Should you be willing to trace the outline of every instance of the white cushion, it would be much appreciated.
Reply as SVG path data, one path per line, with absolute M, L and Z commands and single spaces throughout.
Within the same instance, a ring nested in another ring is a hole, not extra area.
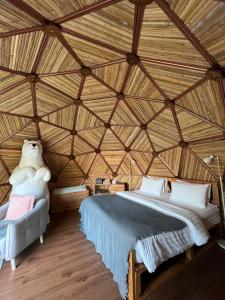
M 194 184 L 188 183 L 188 184 L 180 182 L 172 182 L 172 188 L 170 200 L 177 202 L 179 204 L 187 204 L 201 208 L 205 208 L 207 206 L 208 202 L 208 193 L 209 185 L 207 184 Z
M 207 185 L 208 187 L 208 202 L 210 200 L 211 196 L 211 184 L 209 183 L 200 183 L 202 184 L 198 183 L 192 183 L 187 181 L 181 180 L 176 180 L 176 182 L 181 183 L 188 184 L 201 185 L 199 186 L 204 185 L 204 186 Z
M 164 189 L 165 182 L 164 178 L 160 179 L 156 178 L 158 179 L 153 178 L 143 177 L 141 186 L 140 187 L 140 191 L 148 194 L 152 196 L 161 197 Z
M 168 178 L 159 177 L 151 176 L 147 176 L 147 178 L 155 180 L 164 180 L 163 191 L 163 193 L 167 193 L 168 191 Z

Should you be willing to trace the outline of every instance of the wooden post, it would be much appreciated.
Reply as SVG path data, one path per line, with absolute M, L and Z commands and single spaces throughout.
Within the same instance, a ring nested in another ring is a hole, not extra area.
M 193 260 L 194 256 L 194 250 L 192 246 L 191 249 L 190 247 L 187 251 L 186 249 L 186 258 L 188 263 L 189 263 Z
M 129 256 L 129 265 L 128 282 L 128 300 L 135 300 L 135 265 L 134 267 L 135 261 L 135 256 L 133 251 L 130 251 Z

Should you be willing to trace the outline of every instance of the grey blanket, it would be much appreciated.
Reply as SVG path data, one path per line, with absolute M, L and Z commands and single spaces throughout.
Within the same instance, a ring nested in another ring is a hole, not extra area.
M 186 224 L 182 221 L 170 216 L 164 214 L 145 206 L 139 204 L 117 195 L 101 195 L 99 196 L 92 196 L 85 199 L 82 203 L 80 208 L 81 220 L 81 229 L 86 235 L 87 239 L 91 240 L 96 245 L 96 251 L 102 255 L 102 259 L 107 268 L 113 273 L 113 279 L 117 282 L 122 298 L 127 298 L 127 278 L 129 266 L 128 257 L 130 250 L 134 248 L 137 241 L 149 237 L 165 232 L 177 231 L 185 228 Z
M 0 240 L 5 238 L 5 236 L 6 238 L 7 228 L 11 221 L 4 220 L 0 220 Z M 1 270 L 3 262 L 4 262 L 4 258 L 2 257 L 5 255 L 1 253 L 1 250 L 0 252 L 0 270 Z

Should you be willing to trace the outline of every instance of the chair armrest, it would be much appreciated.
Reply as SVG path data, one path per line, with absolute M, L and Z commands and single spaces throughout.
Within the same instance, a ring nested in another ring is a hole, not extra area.
M 0 206 L 0 219 L 3 219 L 6 215 L 7 210 L 8 208 L 9 202 L 5 203 L 4 205 Z
M 45 230 L 49 220 L 48 211 L 48 204 L 46 199 L 42 199 L 31 211 L 22 217 L 10 223 L 7 229 L 5 259 L 9 260 L 15 257 L 43 233 Z

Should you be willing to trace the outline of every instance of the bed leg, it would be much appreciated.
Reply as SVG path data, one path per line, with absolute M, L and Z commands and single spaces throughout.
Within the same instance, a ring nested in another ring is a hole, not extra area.
M 135 297 L 135 268 L 134 263 L 135 265 L 135 259 L 133 251 L 130 251 L 129 256 L 129 265 L 128 282 L 128 300 L 136 300 Z
M 186 259 L 189 264 L 193 259 L 194 257 L 194 250 L 192 246 L 191 249 L 190 247 L 187 251 L 186 249 Z

